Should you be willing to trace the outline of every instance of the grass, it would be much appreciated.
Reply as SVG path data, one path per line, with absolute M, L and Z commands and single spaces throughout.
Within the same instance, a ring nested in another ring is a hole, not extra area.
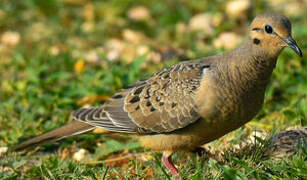
M 83 135 L 34 149 L 24 154 L 12 152 L 11 147 L 25 140 L 58 127 L 71 120 L 71 112 L 86 104 L 96 105 L 101 104 L 111 95 L 118 90 L 161 69 L 184 59 L 192 59 L 223 52 L 223 48 L 215 48 L 214 41 L 222 32 L 234 32 L 240 37 L 244 36 L 247 23 L 257 14 L 273 10 L 282 13 L 290 13 L 284 8 L 275 6 L 266 1 L 257 1 L 250 10 L 246 18 L 238 19 L 227 16 L 224 12 L 226 1 L 221 0 L 216 3 L 195 0 L 185 1 L 164 1 L 160 0 L 150 1 L 142 0 L 90 1 L 30 0 L 16 1 L 2 0 L 0 4 L 0 35 L 10 32 L 17 32 L 20 38 L 18 42 L 11 44 L 2 39 L 0 46 L 0 147 L 9 147 L 9 151 L 4 155 L 0 155 L 0 179 L 166 179 L 172 179 L 159 161 L 160 155 L 145 149 L 132 139 L 115 135 Z M 252 122 L 207 146 L 218 158 L 212 159 L 198 157 L 193 154 L 179 152 L 174 155 L 174 161 L 180 170 L 180 175 L 185 179 L 307 179 L 306 152 L 303 148 L 298 154 L 280 159 L 262 159 L 261 148 L 255 148 L 253 144 L 243 151 L 235 148 L 255 130 L 266 132 L 277 132 L 291 126 L 306 126 L 307 112 L 307 64 L 306 57 L 307 21 L 301 10 L 288 15 L 293 25 L 293 34 L 304 53 L 304 58 L 300 59 L 288 48 L 281 55 L 266 94 L 265 103 L 261 111 Z M 224 21 L 215 27 L 212 34 L 182 30 L 194 15 L 203 12 L 208 13 L 214 17 L 222 17 Z M 135 6 L 146 6 L 151 15 L 145 20 L 134 20 L 129 17 L 128 11 Z M 118 40 L 124 50 L 114 60 L 110 60 L 110 40 Z M 73 154 L 82 148 L 86 149 L 88 153 L 83 161 L 79 162 L 73 159 Z M 132 32 L 133 41 L 129 40 L 126 33 Z M 299 7 L 306 8 L 307 4 L 303 2 Z M 146 53 L 136 53 L 142 50 Z

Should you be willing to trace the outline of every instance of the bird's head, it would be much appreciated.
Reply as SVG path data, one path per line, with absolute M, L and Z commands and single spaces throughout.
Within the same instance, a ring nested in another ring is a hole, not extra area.
M 291 24 L 289 20 L 284 16 L 276 14 L 264 14 L 256 17 L 251 24 L 249 32 L 249 36 L 251 41 L 253 45 L 260 48 L 270 54 L 274 56 L 278 56 L 282 49 L 287 46 L 294 50 L 302 58 L 302 52 L 298 46 L 296 42 L 291 35 Z

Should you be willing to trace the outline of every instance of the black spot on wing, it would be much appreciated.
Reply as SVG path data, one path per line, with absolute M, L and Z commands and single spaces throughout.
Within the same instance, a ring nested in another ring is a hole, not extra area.
M 147 99 L 151 98 L 150 97 L 150 89 L 149 87 L 146 91 L 146 94 L 144 98 Z
M 135 103 L 139 101 L 140 101 L 140 97 L 139 96 L 135 96 L 128 102 L 133 103 Z
M 123 97 L 121 94 L 119 94 L 112 97 L 114 99 L 119 99 Z
M 153 112 L 156 110 L 154 107 L 151 107 L 150 111 Z
M 149 101 L 147 101 L 146 105 L 147 107 L 151 106 L 151 102 Z
M 163 76 L 164 79 L 168 79 L 170 77 L 169 73 L 167 73 L 164 75 Z
M 137 95 L 141 93 L 145 86 L 140 86 L 142 87 L 138 87 L 134 92 L 134 95 Z

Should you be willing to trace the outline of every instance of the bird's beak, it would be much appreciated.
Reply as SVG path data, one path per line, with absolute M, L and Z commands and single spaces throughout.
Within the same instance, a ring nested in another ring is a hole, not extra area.
M 283 40 L 287 45 L 289 47 L 293 50 L 301 57 L 302 57 L 302 52 L 300 48 L 298 46 L 296 42 L 292 37 L 287 37 L 289 38 L 284 38 Z

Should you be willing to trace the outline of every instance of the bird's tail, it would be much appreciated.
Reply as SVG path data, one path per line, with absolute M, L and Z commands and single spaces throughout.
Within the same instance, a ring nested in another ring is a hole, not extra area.
M 55 141 L 72 136 L 80 134 L 93 130 L 95 127 L 86 123 L 79 121 L 74 121 L 57 129 L 51 131 L 47 133 L 41 135 L 32 139 L 26 141 L 15 147 L 14 150 L 21 150 L 32 146 L 36 146 L 51 141 Z

